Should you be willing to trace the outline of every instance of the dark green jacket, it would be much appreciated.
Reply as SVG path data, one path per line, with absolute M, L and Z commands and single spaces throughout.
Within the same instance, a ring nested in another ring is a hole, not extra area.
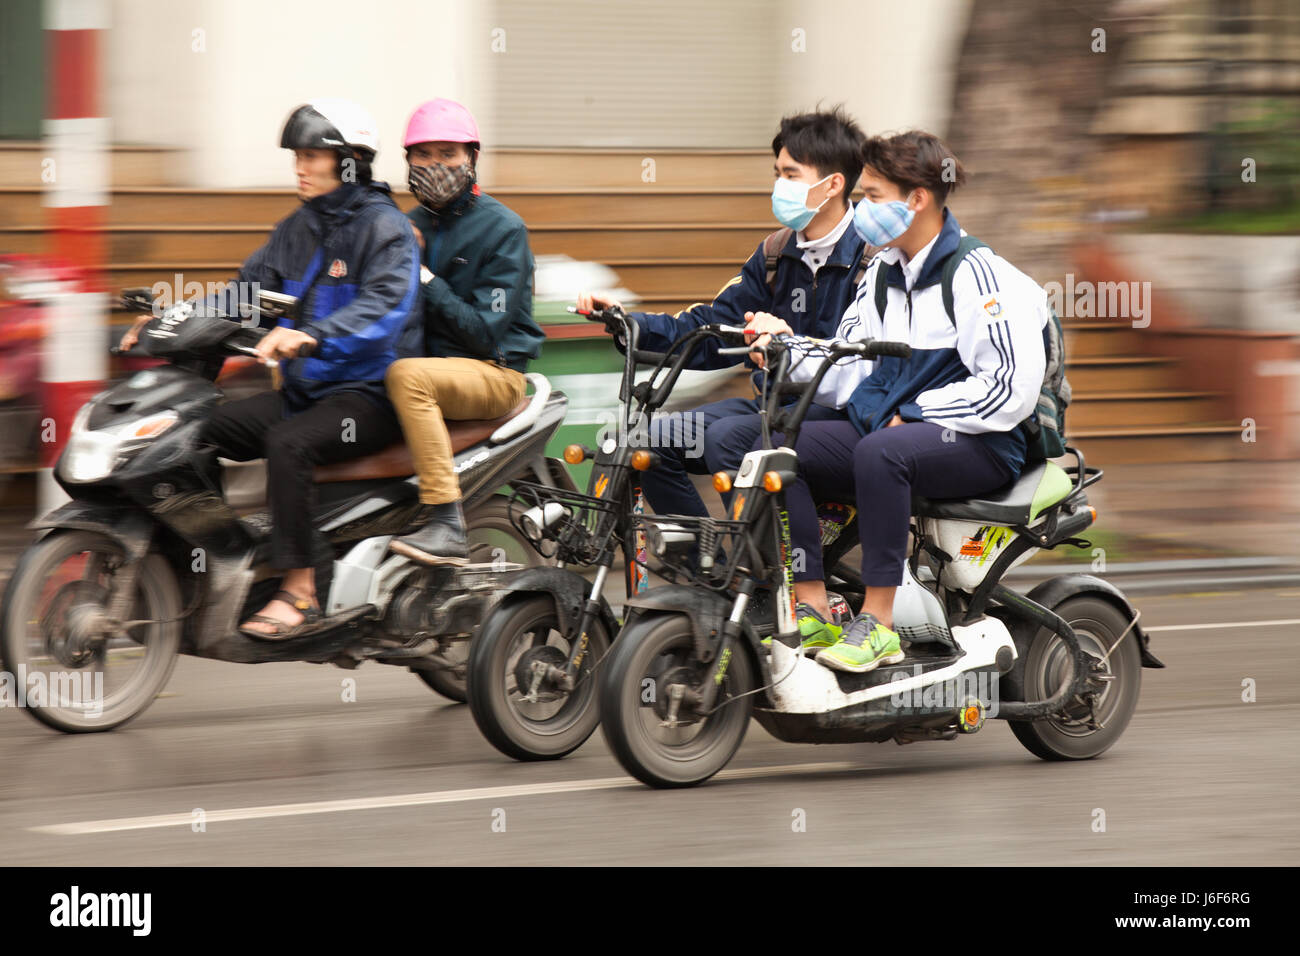
M 435 276 L 422 286 L 425 355 L 433 357 L 467 357 L 495 362 L 523 372 L 529 359 L 539 356 L 544 335 L 532 317 L 533 260 L 525 225 L 517 214 L 490 196 L 481 193 L 460 216 L 449 213 L 438 218 L 419 205 L 407 215 L 425 237 L 423 262 Z M 461 204 L 472 198 L 467 194 Z

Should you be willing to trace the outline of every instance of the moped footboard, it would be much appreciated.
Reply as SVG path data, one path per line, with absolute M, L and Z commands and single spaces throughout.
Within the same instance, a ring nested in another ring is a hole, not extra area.
M 883 665 L 864 673 L 851 673 L 830 669 L 776 638 L 771 642 L 774 708 L 778 713 L 802 719 L 781 721 L 784 727 L 804 726 L 811 731 L 844 732 L 833 739 L 860 740 L 888 739 L 896 734 L 892 731 L 879 737 L 875 723 L 908 727 L 934 716 L 952 717 L 973 698 L 992 711 L 996 706 L 999 678 L 1015 664 L 1015 647 L 1009 631 L 1003 623 L 991 617 L 951 629 L 956 648 L 940 644 L 919 644 L 909 647 L 903 662 Z

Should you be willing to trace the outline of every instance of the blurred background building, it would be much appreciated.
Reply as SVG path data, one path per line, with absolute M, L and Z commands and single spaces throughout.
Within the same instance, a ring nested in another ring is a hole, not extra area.
M 843 102 L 869 133 L 920 126 L 946 136 L 973 176 L 952 204 L 963 225 L 1052 289 L 1069 332 L 1068 373 L 1076 391 L 1066 428 L 1094 460 L 1113 463 L 1295 458 L 1300 452 L 1300 53 L 1300 11 L 1293 0 L 915 0 L 905 5 L 847 0 L 550 0 L 266 3 L 252 0 L 65 0 L 63 6 L 101 9 L 106 28 L 79 69 L 92 71 L 100 115 L 107 117 L 107 205 L 94 230 L 103 242 L 102 288 L 227 278 L 294 204 L 289 156 L 277 146 L 281 123 L 292 108 L 314 96 L 347 96 L 369 107 L 381 126 L 377 175 L 393 183 L 404 208 L 411 206 L 399 137 L 415 105 L 436 95 L 462 100 L 478 115 L 484 136 L 481 182 L 529 223 L 534 250 L 554 275 L 537 283 L 555 301 L 538 303 L 550 340 L 539 365 L 575 396 L 574 424 L 590 425 L 608 393 L 600 371 L 612 368 L 609 345 L 559 308 L 592 274 L 630 292 L 648 309 L 671 311 L 711 298 L 770 230 L 771 140 L 781 114 Z M 51 250 L 49 184 L 42 181 L 51 80 L 46 0 L 8 0 L 0 9 L 0 252 L 36 254 Z M 574 269 L 570 260 L 600 264 L 611 272 Z M 11 456 L 8 471 L 31 467 Z

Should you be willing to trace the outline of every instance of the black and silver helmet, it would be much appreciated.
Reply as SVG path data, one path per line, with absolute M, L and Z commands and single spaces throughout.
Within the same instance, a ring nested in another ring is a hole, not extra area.
M 359 152 L 364 160 L 372 160 L 379 148 L 377 125 L 371 115 L 360 106 L 348 100 L 327 98 L 314 100 L 298 108 L 290 115 L 283 128 L 280 147 L 290 149 L 332 149 L 348 155 L 354 150 Z

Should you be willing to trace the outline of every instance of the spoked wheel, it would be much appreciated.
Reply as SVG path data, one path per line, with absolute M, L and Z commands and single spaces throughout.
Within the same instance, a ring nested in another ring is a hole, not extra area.
M 1010 721 L 1012 732 L 1029 751 L 1044 760 L 1077 760 L 1093 758 L 1113 746 L 1127 726 L 1137 705 L 1141 680 L 1141 662 L 1137 636 L 1131 632 L 1116 646 L 1130 623 L 1114 605 L 1094 597 L 1085 596 L 1069 599 L 1054 610 L 1073 627 L 1084 653 L 1098 659 L 1106 658 L 1103 671 L 1109 678 L 1092 704 L 1078 698 L 1070 702 L 1063 716 L 1035 721 Z M 1044 700 L 1072 677 L 1072 663 L 1064 641 L 1050 630 L 1040 629 L 1005 682 L 1010 700 Z M 1099 729 L 1093 728 L 1089 716 L 1095 716 Z
M 508 499 L 501 495 L 494 495 L 468 513 L 466 519 L 471 564 L 520 563 L 526 567 L 539 566 L 547 563 L 516 530 L 509 520 Z M 416 674 L 432 689 L 456 702 L 463 703 L 467 700 L 467 673 L 469 650 L 473 635 L 451 637 L 444 640 L 441 655 L 452 662 L 453 666 L 436 670 L 415 670 Z
M 735 753 L 744 738 L 753 704 L 753 696 L 740 696 L 756 687 L 751 657 L 744 648 L 733 648 L 710 712 L 700 716 L 682 701 L 675 715 L 672 710 L 675 684 L 689 691 L 699 691 L 710 672 L 710 667 L 695 660 L 692 624 L 683 614 L 642 617 L 623 631 L 600 680 L 600 700 L 604 736 L 622 766 L 637 779 L 654 787 L 683 787 L 699 784 L 721 770 Z
M 601 620 L 591 622 L 572 691 L 565 689 L 547 674 L 549 668 L 564 669 L 572 646 L 560 630 L 553 599 L 545 595 L 523 593 L 507 598 L 487 617 L 471 647 L 469 663 L 470 709 L 481 732 L 500 752 L 519 760 L 555 759 L 567 755 L 587 740 L 599 722 L 595 668 L 608 651 L 611 638 Z
M 22 683 L 29 714 L 44 723 L 65 732 L 105 731 L 124 724 L 147 708 L 164 686 L 176 661 L 181 631 L 179 590 L 172 569 L 159 554 L 145 555 L 135 581 L 136 596 L 127 615 L 127 621 L 169 621 L 113 626 L 107 617 L 116 577 L 124 560 L 124 552 L 112 539 L 89 531 L 54 532 L 30 547 L 23 555 L 6 590 L 0 622 L 0 650 L 6 670 Z

